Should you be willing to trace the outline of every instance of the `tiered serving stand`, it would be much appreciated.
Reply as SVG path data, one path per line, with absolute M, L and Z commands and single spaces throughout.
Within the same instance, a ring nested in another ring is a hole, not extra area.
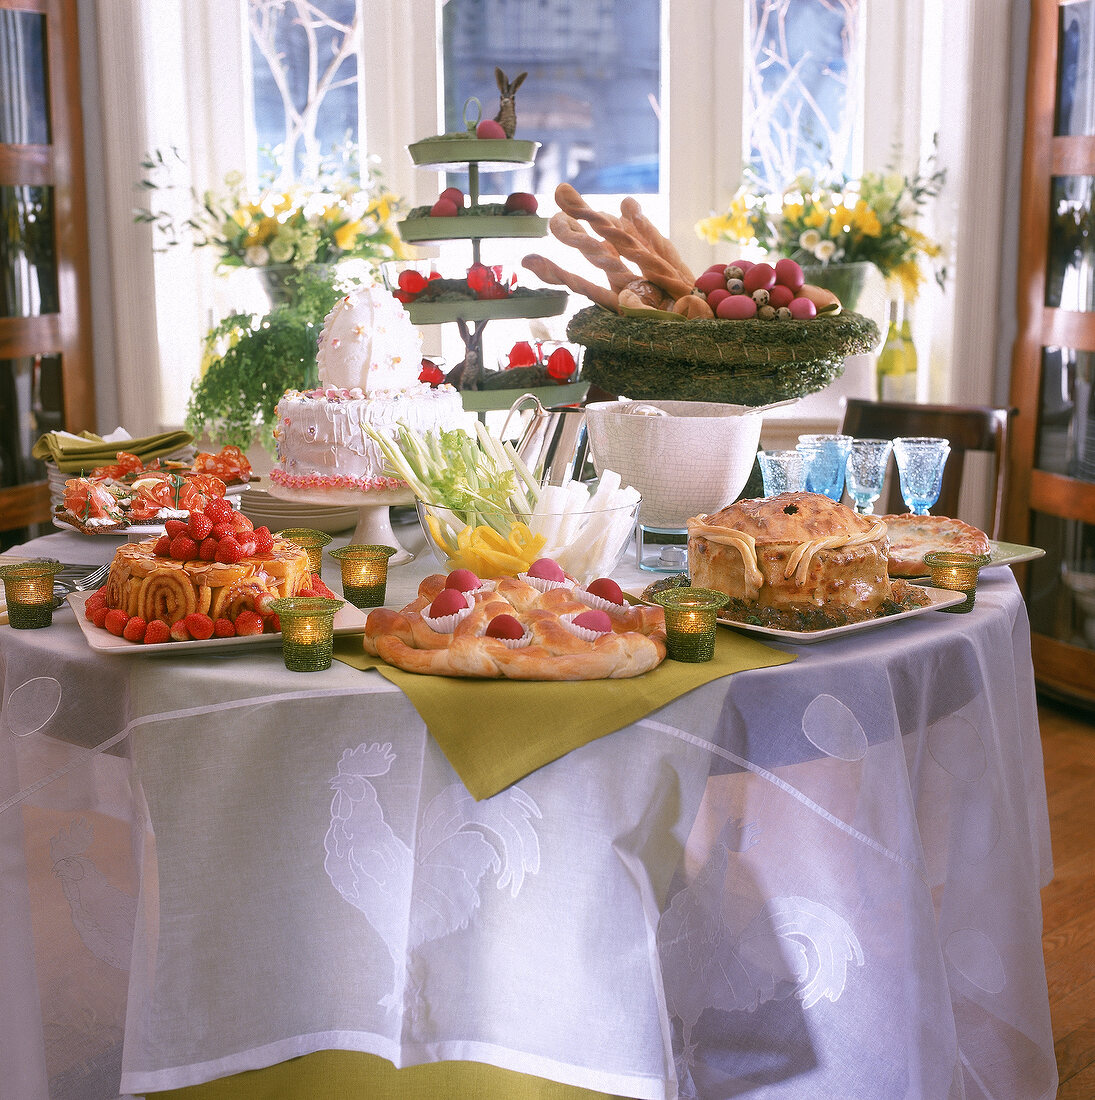
M 407 148 L 415 166 L 437 172 L 467 167 L 470 211 L 454 217 L 407 217 L 399 223 L 400 236 L 407 243 L 435 243 L 465 239 L 471 243 L 472 264 L 481 263 L 481 241 L 485 239 L 542 238 L 548 234 L 547 220 L 537 215 L 474 213 L 480 202 L 480 172 L 512 171 L 532 164 L 540 143 L 526 139 L 477 139 L 473 129 L 468 133 L 445 134 L 413 143 Z M 416 325 L 457 323 L 468 356 L 476 356 L 483 367 L 483 331 L 488 321 L 546 318 L 559 315 L 566 309 L 567 291 L 540 289 L 499 300 L 460 300 L 410 303 L 407 308 L 411 319 Z M 464 409 L 478 413 L 511 408 L 514 398 L 527 391 L 536 395 L 543 404 L 568 404 L 582 400 L 589 384 L 577 382 L 525 390 L 503 389 L 463 390 Z

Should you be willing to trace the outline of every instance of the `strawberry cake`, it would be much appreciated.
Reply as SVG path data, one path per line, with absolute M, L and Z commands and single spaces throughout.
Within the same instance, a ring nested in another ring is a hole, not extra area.
M 167 520 L 163 536 L 121 546 L 114 555 L 104 587 L 88 601 L 88 611 L 101 610 L 105 628 L 112 628 L 105 616 L 113 611 L 117 621 L 139 620 L 142 629 L 158 621 L 176 641 L 210 635 L 220 622 L 219 634 L 263 632 L 270 599 L 299 595 L 314 585 L 307 552 L 293 543 L 274 537 L 266 527 L 253 528 L 250 521 L 221 498 L 183 519 Z
M 419 380 L 422 359 L 421 338 L 400 301 L 378 285 L 372 282 L 343 297 L 326 317 L 320 338 L 317 359 L 321 387 L 312 391 L 286 391 L 278 405 L 275 430 L 278 462 L 271 473 L 275 496 L 315 502 L 317 492 L 332 503 L 356 504 L 362 493 L 382 493 L 406 489 L 401 481 L 385 475 L 383 456 L 361 428 L 365 423 L 385 434 L 393 434 L 400 423 L 417 432 L 457 427 L 464 418 L 461 396 L 451 385 L 432 386 Z

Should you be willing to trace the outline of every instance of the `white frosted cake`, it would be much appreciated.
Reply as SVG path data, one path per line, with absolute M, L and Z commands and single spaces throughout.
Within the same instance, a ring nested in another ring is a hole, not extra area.
M 276 436 L 278 461 L 270 476 L 279 489 L 305 492 L 381 492 L 403 488 L 402 483 L 383 474 L 384 462 L 377 446 L 361 429 L 364 423 L 390 436 L 400 423 L 417 432 L 458 426 L 463 418 L 461 395 L 450 385 L 433 387 L 418 380 L 421 363 L 421 338 L 401 303 L 377 284 L 369 284 L 340 299 L 324 321 L 317 358 L 321 388 L 305 392 L 287 391 L 277 406 Z

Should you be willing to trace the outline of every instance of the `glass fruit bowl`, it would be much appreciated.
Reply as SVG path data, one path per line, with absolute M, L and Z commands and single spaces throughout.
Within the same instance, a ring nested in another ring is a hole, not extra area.
M 416 507 L 423 533 L 436 560 L 448 571 L 466 567 L 482 579 L 518 575 L 539 558 L 553 558 L 567 574 L 582 582 L 610 575 L 623 557 L 633 534 L 641 500 L 637 493 L 629 503 L 597 508 L 595 493 L 585 510 L 531 512 L 503 511 L 467 513 L 417 499 Z

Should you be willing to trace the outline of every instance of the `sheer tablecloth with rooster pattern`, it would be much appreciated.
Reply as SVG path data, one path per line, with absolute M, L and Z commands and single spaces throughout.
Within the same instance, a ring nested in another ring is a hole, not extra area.
M 483 802 L 472 801 L 404 696 L 379 676 L 340 666 L 306 677 L 285 672 L 277 648 L 229 656 L 110 658 L 91 653 L 67 609 L 48 631 L 0 630 L 4 706 L 0 723 L 0 954 L 8 997 L 0 1028 L 0 1064 L 12 1096 L 100 1098 L 184 1086 L 333 1047 L 375 1053 L 397 1064 L 469 1059 L 628 1097 L 1052 1098 L 1056 1079 L 1041 942 L 1039 890 L 1053 873 L 1025 608 L 1008 569 L 986 570 L 971 615 L 936 613 L 800 649 L 796 663 L 716 680 L 629 727 L 587 745 Z M 71 562 L 74 535 L 31 547 Z M 425 567 L 414 564 L 392 574 L 409 591 Z

